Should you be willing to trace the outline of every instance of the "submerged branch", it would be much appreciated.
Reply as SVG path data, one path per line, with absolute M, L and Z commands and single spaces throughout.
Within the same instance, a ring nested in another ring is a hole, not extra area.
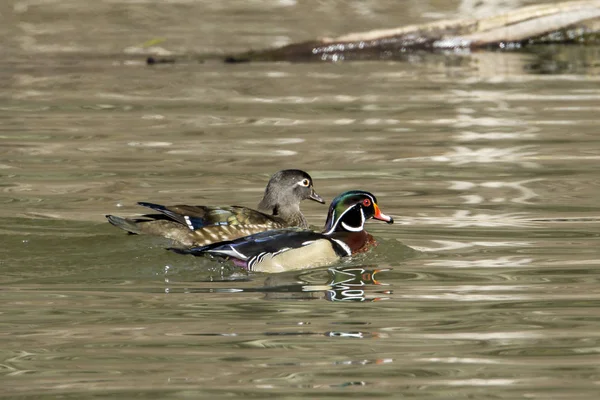
M 600 44 L 600 0 L 583 0 L 560 3 L 530 6 L 517 9 L 502 15 L 479 19 L 444 20 L 426 24 L 405 26 L 400 28 L 348 34 L 335 38 L 328 38 L 292 44 L 278 48 L 247 52 L 227 57 L 225 62 L 270 61 L 334 61 L 344 59 L 389 59 L 413 52 L 459 52 L 492 49 L 514 50 L 535 44 L 564 43 Z

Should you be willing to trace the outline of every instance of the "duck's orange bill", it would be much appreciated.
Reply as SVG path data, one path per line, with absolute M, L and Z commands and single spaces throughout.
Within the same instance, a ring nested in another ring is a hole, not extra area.
M 387 222 L 388 224 L 392 224 L 393 222 L 393 218 L 382 213 L 378 206 L 374 203 L 373 205 L 375 210 L 375 213 L 373 217 L 375 219 Z

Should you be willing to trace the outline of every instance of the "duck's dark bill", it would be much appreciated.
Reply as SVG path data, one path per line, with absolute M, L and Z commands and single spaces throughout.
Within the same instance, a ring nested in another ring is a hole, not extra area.
M 318 202 L 323 204 L 326 202 L 313 190 L 309 197 L 310 199 Z
M 375 211 L 375 213 L 373 217 L 375 219 L 387 222 L 388 224 L 392 224 L 393 222 L 393 218 L 382 213 L 378 206 L 375 204 L 373 204 Z

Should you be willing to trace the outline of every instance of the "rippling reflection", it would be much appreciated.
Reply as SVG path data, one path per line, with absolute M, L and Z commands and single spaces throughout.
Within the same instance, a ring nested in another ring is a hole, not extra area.
M 434 162 L 449 163 L 452 165 L 462 165 L 474 163 L 515 163 L 527 168 L 537 168 L 541 165 L 528 160 L 534 159 L 537 154 L 535 151 L 522 151 L 533 147 L 531 146 L 519 146 L 508 148 L 487 148 L 473 149 L 460 146 L 456 146 L 452 151 L 439 156 L 433 156 L 429 159 Z M 418 161 L 418 159 L 394 159 L 393 162 L 408 161 Z
M 253 292 L 264 293 L 266 299 L 279 300 L 323 299 L 334 302 L 343 301 L 378 301 L 390 299 L 384 295 L 389 295 L 393 291 L 382 288 L 386 285 L 377 278 L 389 269 L 357 266 L 358 267 L 345 267 L 329 268 L 323 271 L 314 272 L 310 271 L 299 274 L 276 274 L 265 279 L 264 286 L 260 287 L 215 287 L 210 284 L 206 287 L 184 288 L 184 293 L 230 293 Z M 166 293 L 176 293 L 178 292 L 166 287 Z M 165 277 L 165 283 L 169 284 L 170 280 Z M 226 283 L 229 279 L 221 281 Z M 211 282 L 216 281 L 211 277 Z M 165 270 L 166 274 L 170 267 Z M 238 278 L 234 279 L 239 282 Z
M 514 182 L 508 182 L 494 181 L 478 183 L 463 181 L 453 181 L 450 189 L 463 191 L 483 188 L 495 189 L 499 192 L 506 193 L 506 188 L 513 189 L 519 193 L 519 195 L 515 197 L 503 198 L 505 197 L 496 197 L 491 199 L 492 202 L 500 202 L 511 201 L 511 202 L 527 204 L 532 202 L 530 200 L 538 196 L 532 189 L 526 187 L 525 185 L 534 182 L 545 180 L 541 178 L 535 178 L 526 180 Z M 470 204 L 476 204 L 484 202 L 485 198 L 478 194 L 473 195 L 466 195 L 460 196 L 465 199 L 465 203 Z

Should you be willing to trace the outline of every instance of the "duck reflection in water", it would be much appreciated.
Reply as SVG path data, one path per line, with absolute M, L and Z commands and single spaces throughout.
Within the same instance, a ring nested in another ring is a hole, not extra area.
M 186 288 L 185 293 L 222 293 L 261 292 L 265 294 L 265 299 L 272 300 L 313 300 L 322 299 L 333 302 L 367 302 L 388 300 L 393 291 L 384 288 L 389 285 L 381 281 L 381 273 L 391 270 L 370 266 L 349 266 L 298 272 L 298 271 L 272 275 L 267 278 L 262 287 L 246 287 L 218 288 L 214 286 L 218 281 L 211 277 L 210 287 L 198 288 Z M 172 293 L 176 292 L 167 288 L 165 292 Z
M 324 292 L 326 300 L 334 302 L 339 301 L 354 301 L 358 302 L 387 300 L 390 297 L 382 296 L 371 296 L 367 291 L 369 287 L 388 285 L 385 283 L 381 282 L 376 279 L 376 274 L 390 269 L 380 269 L 372 267 L 359 267 L 333 268 L 328 269 L 331 278 L 328 284 L 331 287 Z M 386 295 L 392 294 L 391 290 L 379 290 L 375 293 Z M 309 285 L 305 285 L 302 289 L 306 292 L 310 292 L 313 288 Z

